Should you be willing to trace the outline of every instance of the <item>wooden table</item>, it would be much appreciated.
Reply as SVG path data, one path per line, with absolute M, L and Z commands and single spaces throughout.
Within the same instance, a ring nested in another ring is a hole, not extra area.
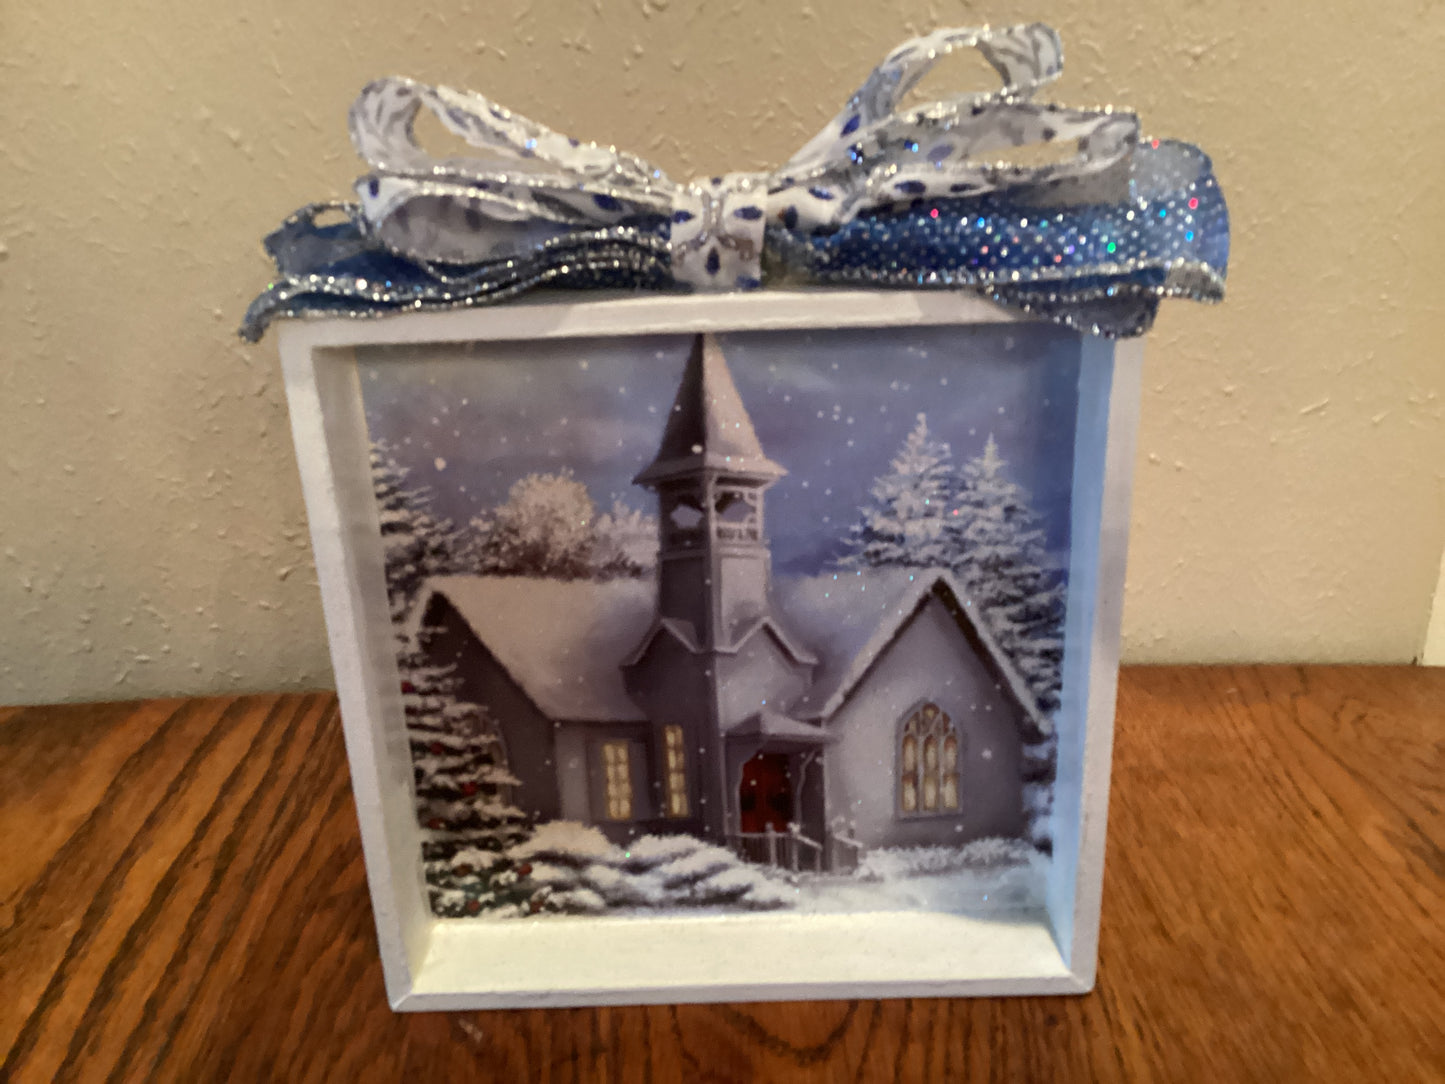
M 1087 997 L 996 1000 L 909 1000 L 395 1015 L 386 1007 L 334 699 L 330 694 L 240 697 L 0 710 L 0 1080 L 311 1081 L 810 1081 L 979 1079 L 1001 1081 L 1445 1081 L 1445 816 L 1445 669 L 1236 667 L 1126 670 L 1121 684 L 1099 988 Z

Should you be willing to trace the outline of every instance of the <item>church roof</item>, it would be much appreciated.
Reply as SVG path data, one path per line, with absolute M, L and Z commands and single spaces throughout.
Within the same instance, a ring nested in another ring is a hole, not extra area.
M 883 652 L 930 597 L 942 598 L 977 646 L 979 655 L 1022 709 L 1034 741 L 1052 732 L 1052 725 L 1038 707 L 1036 699 L 983 622 L 977 620 L 970 599 L 947 570 L 914 568 L 875 568 L 780 580 L 775 585 L 776 608 L 787 617 L 790 627 L 822 660 L 810 687 L 789 710 L 805 718 L 830 718 L 843 704 Z
M 518 577 L 447 576 L 427 581 L 427 595 L 414 612 L 425 615 L 438 595 L 448 601 L 479 640 L 541 712 L 554 720 L 609 722 L 614 721 L 642 721 L 645 717 L 625 691 L 621 666 L 652 622 L 656 590 L 652 580 L 568 581 Z
M 836 741 L 837 736 L 816 723 L 807 723 L 770 709 L 764 709 L 746 718 L 726 733 L 729 741 L 760 739 L 773 743 L 782 743 L 804 748 L 821 746 Z
M 621 579 L 599 582 L 510 577 L 448 576 L 428 580 L 426 596 L 414 612 L 424 615 L 437 595 L 446 599 L 537 708 L 553 720 L 605 722 L 642 720 L 644 716 L 625 691 L 622 668 L 655 623 L 655 583 L 650 579 Z M 1053 730 L 1029 689 L 983 623 L 974 620 L 968 599 L 951 575 L 941 570 L 882 568 L 774 580 L 774 610 L 818 661 L 811 687 L 787 711 L 795 719 L 828 719 L 858 686 L 880 655 L 931 596 L 943 599 L 977 645 L 981 657 L 1022 708 L 1033 741 Z
M 666 479 L 691 474 L 706 469 L 730 471 L 766 478 L 780 478 L 787 472 L 765 456 L 731 376 L 717 340 L 712 335 L 702 334 L 695 337 L 655 460 L 634 478 L 636 484 L 650 485 Z
M 772 634 L 779 646 L 794 662 L 807 666 L 815 666 L 819 660 L 803 645 L 770 613 L 745 624 L 738 633 L 713 647 L 721 654 L 737 654 L 757 635 Z M 696 653 L 703 650 L 691 622 L 672 618 L 659 617 L 626 659 L 625 666 L 639 662 L 657 636 L 667 634 L 673 637 L 689 652 Z

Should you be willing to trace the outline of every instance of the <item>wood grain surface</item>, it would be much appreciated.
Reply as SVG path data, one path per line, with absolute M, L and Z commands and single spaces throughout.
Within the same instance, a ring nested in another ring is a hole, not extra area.
M 902 1000 L 394 1015 L 385 1002 L 334 697 L 318 694 L 0 710 L 0 1082 L 97 1080 L 216 1081 L 843 1081 L 1445 1081 L 1445 816 L 1445 669 L 1240 667 L 1125 670 L 1121 685 L 1098 990 L 1082 998 Z

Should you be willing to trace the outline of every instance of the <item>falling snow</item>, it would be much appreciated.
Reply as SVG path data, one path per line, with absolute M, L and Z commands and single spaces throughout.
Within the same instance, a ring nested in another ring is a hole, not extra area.
M 725 335 L 731 370 L 765 448 L 790 471 L 770 492 L 768 528 L 777 569 L 800 573 L 819 572 L 835 557 L 836 525 L 848 522 L 922 410 L 959 458 L 977 455 L 988 432 L 994 432 L 1018 479 L 1033 493 L 1050 551 L 1061 553 L 1068 539 L 1068 483 L 1078 358 L 1071 338 L 1050 328 L 1011 329 L 1006 338 L 997 327 Z M 634 511 L 647 511 L 652 501 L 631 479 L 656 450 L 659 418 L 666 415 L 690 340 L 686 336 L 528 343 L 524 354 L 511 345 L 373 349 L 363 357 L 365 409 L 374 436 L 390 437 L 403 466 L 433 478 L 437 512 L 462 525 L 505 501 L 511 484 L 530 473 L 570 468 L 601 508 L 618 499 Z M 390 364 L 399 353 L 416 364 Z M 1028 351 L 1012 354 L 1014 340 Z

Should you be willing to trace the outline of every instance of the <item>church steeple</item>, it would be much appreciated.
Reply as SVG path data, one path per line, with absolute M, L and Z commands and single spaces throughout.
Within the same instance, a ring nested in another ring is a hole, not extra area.
M 716 340 L 709 334 L 695 338 L 656 457 L 633 481 L 657 492 L 659 500 L 659 615 L 690 624 L 700 647 L 726 647 L 743 628 L 767 613 L 770 558 L 763 530 L 763 492 L 787 472 L 765 456 Z
M 712 335 L 702 334 L 695 337 L 655 460 L 634 478 L 634 483 L 655 488 L 657 484 L 708 469 L 755 475 L 761 479 L 777 480 L 787 472 L 766 457 L 731 377 L 719 344 Z

